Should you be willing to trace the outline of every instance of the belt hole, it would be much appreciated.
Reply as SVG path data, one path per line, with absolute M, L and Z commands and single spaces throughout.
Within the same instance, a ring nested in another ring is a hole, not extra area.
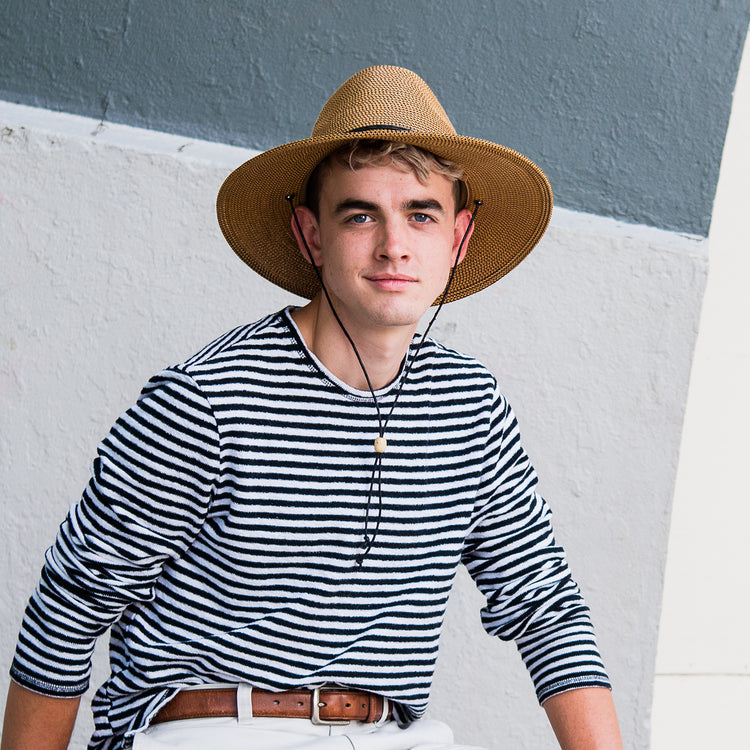
M 302 701 L 298 701 L 297 704 L 297 705 L 301 707 L 302 706 L 304 705 Z
M 280 701 L 278 700 L 274 700 L 273 703 L 275 705 L 279 705 L 280 703 Z
M 351 707 L 351 703 L 347 703 L 345 704 L 346 708 L 347 708 Z

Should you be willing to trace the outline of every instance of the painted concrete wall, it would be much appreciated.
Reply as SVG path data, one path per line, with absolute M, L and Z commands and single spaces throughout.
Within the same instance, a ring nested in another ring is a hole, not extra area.
M 61 517 L 83 488 L 95 445 L 153 372 L 192 353 L 215 335 L 291 301 L 247 270 L 223 242 L 213 214 L 214 197 L 224 175 L 246 155 L 230 148 L 6 104 L 0 106 L 0 230 L 3 273 L 0 277 L 0 449 L 1 557 L 0 688 L 3 692 L 21 611 Z M 591 606 L 604 656 L 610 669 L 627 748 L 646 748 L 666 540 L 689 370 L 706 272 L 705 240 L 556 208 L 549 233 L 528 260 L 494 288 L 446 307 L 437 326 L 437 337 L 482 359 L 497 375 L 519 416 L 525 441 L 556 515 L 557 532 Z M 479 625 L 477 591 L 462 577 L 452 598 L 431 711 L 451 722 L 459 740 L 492 748 L 552 748 L 556 745 L 514 647 L 489 639 Z M 81 748 L 88 728 L 84 719 L 72 747 Z
M 0 5 L 0 99 L 222 142 L 264 148 L 307 135 L 323 100 L 347 77 L 364 66 L 383 62 L 417 70 L 435 89 L 459 131 L 509 145 L 539 162 L 550 177 L 560 206 L 669 229 L 707 235 L 733 84 L 750 15 L 748 0 L 575 0 L 461 0 L 373 0 L 268 2 L 264 0 L 139 0 L 58 2 L 53 0 L 4 0 Z
M 750 181 L 750 46 L 746 44 L 728 130 L 709 240 L 710 268 L 693 364 L 674 503 L 657 661 L 652 750 L 702 750 L 709 747 L 742 750 L 750 746 L 747 709 L 750 704 L 750 588 L 747 582 L 747 531 L 750 526 L 750 497 L 746 472 L 749 448 L 750 385 L 750 297 L 747 292 L 750 268 L 747 215 Z

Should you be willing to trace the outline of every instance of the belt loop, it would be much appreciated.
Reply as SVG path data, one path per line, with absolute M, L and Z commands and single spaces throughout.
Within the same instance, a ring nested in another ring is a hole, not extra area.
M 252 685 L 245 683 L 239 683 L 237 687 L 237 718 L 238 724 L 242 725 L 253 724 L 252 690 Z
M 390 705 L 390 701 L 387 697 L 383 696 L 383 711 L 381 717 L 377 719 L 374 723 L 375 726 L 378 727 L 382 726 L 389 718 Z

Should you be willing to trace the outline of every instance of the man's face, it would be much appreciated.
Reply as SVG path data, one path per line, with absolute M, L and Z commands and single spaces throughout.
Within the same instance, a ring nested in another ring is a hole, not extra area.
M 334 164 L 323 179 L 320 192 L 319 214 L 317 219 L 307 210 L 304 225 L 309 246 L 337 312 L 350 332 L 404 326 L 413 329 L 423 314 L 443 290 L 470 217 L 467 209 L 455 214 L 452 183 L 441 175 L 432 173 L 426 185 L 422 184 L 412 172 L 403 172 L 392 166 L 369 166 L 354 171 Z

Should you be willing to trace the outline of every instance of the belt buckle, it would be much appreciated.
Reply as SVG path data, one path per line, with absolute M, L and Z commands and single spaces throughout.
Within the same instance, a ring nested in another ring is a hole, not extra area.
M 315 725 L 336 725 L 343 726 L 351 724 L 350 720 L 328 720 L 320 718 L 320 707 L 327 705 L 320 700 L 321 692 L 321 688 L 317 687 L 313 689 L 311 722 Z

